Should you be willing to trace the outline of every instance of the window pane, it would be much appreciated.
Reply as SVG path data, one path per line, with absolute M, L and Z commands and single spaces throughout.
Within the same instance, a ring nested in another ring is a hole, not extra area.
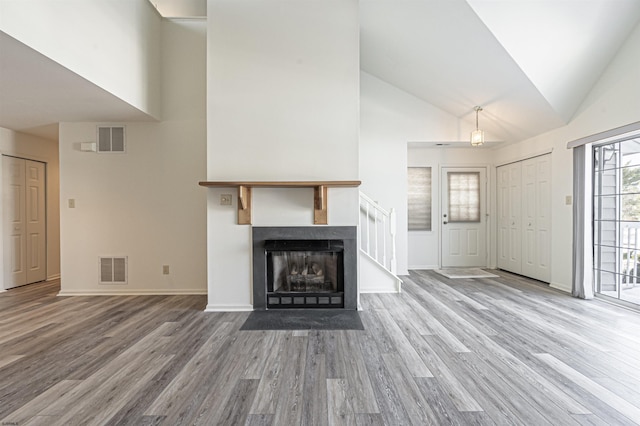
M 621 141 L 619 145 L 620 152 L 622 156 L 622 160 L 620 166 L 624 167 L 640 165 L 640 138 Z
M 447 172 L 448 184 L 448 211 L 449 213 L 448 222 L 480 222 L 480 172 Z
M 408 230 L 414 230 L 431 231 L 431 167 L 408 167 Z
M 631 166 L 622 168 L 622 193 L 640 193 L 640 166 Z
M 619 158 L 619 148 L 618 143 L 613 143 L 615 144 L 606 145 L 594 148 L 596 149 L 595 162 L 594 166 L 596 170 L 601 171 L 614 169 L 619 167 L 618 156 Z
M 621 201 L 621 221 L 633 221 L 637 222 L 640 221 L 640 195 L 636 194 L 624 194 L 620 195 Z

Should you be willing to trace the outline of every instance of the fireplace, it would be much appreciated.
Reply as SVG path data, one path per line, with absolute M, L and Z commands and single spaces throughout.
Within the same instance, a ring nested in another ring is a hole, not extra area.
M 255 310 L 272 309 L 356 309 L 357 301 L 356 227 L 253 227 L 253 304 Z
M 267 273 L 266 279 L 267 291 L 267 308 L 344 308 L 344 288 L 343 265 L 344 244 L 342 240 L 267 240 L 265 244 Z

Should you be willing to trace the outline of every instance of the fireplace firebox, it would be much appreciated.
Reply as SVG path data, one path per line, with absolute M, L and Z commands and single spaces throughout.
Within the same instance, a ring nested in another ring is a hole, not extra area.
M 253 227 L 253 304 L 255 310 L 272 309 L 308 309 L 312 308 L 349 309 L 355 310 L 357 305 L 357 269 L 356 258 L 357 252 L 356 227 Z
M 344 244 L 342 240 L 266 240 L 265 245 L 267 268 L 267 308 L 344 308 L 344 291 L 343 260 Z

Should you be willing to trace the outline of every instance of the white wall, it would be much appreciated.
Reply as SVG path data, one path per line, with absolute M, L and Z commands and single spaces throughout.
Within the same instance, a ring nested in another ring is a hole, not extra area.
M 56 141 L 48 140 L 2 128 L 0 128 L 0 154 L 24 158 L 39 161 L 46 163 L 46 184 L 47 198 L 46 202 L 47 240 L 47 279 L 53 279 L 58 277 L 60 273 L 60 238 L 59 174 L 58 145 Z M 3 258 L 2 245 L 0 244 L 0 268 L 4 268 L 1 261 Z M 0 207 L 0 215 L 4 214 Z M 0 277 L 4 272 L 0 269 Z M 3 222 L 0 219 L 0 228 Z M 0 169 L 0 180 L 2 174 Z M 3 231 L 0 229 L 1 236 Z
M 552 151 L 552 254 L 551 286 L 566 291 L 571 290 L 572 240 L 572 206 L 565 203 L 565 197 L 572 194 L 572 152 L 566 148 L 567 142 L 639 121 L 640 115 L 640 59 L 640 25 L 634 31 L 583 103 L 574 117 L 568 125 L 561 128 L 497 151 L 496 158 L 497 165 L 533 156 L 545 152 Z
M 148 0 L 69 0 L 61 1 L 39 0 L 1 0 L 0 5 L 0 30 L 11 36 L 142 111 L 156 118 L 160 118 L 160 37 L 161 17 Z
M 163 115 L 165 120 L 159 123 L 60 123 L 60 165 L 62 294 L 151 293 L 206 293 L 206 193 L 197 183 L 206 175 L 206 123 L 205 104 L 206 20 L 176 20 L 162 21 Z M 96 141 L 96 124 L 124 124 L 126 128 L 126 154 L 99 154 L 79 151 L 79 142 Z M 129 282 L 127 286 L 98 285 L 98 257 L 127 255 L 129 259 Z M 162 275 L 162 265 L 170 265 L 170 275 Z M 76 208 L 68 208 L 68 199 L 75 199 Z
M 356 0 L 245 1 L 237 2 L 210 0 L 208 4 L 208 92 L 207 179 L 224 181 L 245 180 L 281 181 L 292 180 L 358 180 L 358 108 L 359 78 L 358 13 Z M 208 230 L 209 310 L 252 309 L 251 292 L 251 226 L 236 224 L 237 192 L 226 189 L 208 189 Z M 253 225 L 264 226 L 280 225 L 297 226 L 313 225 L 313 189 L 253 189 Z M 329 225 L 356 225 L 358 218 L 358 190 L 352 189 L 328 189 Z M 219 206 L 219 196 L 223 193 L 233 193 L 233 206 Z

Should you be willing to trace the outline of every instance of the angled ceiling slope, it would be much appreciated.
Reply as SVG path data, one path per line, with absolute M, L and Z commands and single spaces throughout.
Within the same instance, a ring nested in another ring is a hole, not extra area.
M 579 106 L 638 22 L 640 15 L 640 0 L 538 0 L 534 1 L 512 0 L 468 0 L 471 7 L 558 114 L 568 123 Z
M 483 105 L 483 129 L 505 142 L 517 142 L 559 127 L 567 123 L 640 19 L 640 1 L 635 0 L 400 0 L 361 0 L 361 66 L 363 70 L 465 121 L 474 121 L 474 105 Z
M 49 139 L 58 140 L 57 123 L 70 121 L 77 122 L 90 121 L 113 122 L 142 121 L 154 121 L 151 117 L 125 102 L 6 34 L 0 31 L 0 126 Z

